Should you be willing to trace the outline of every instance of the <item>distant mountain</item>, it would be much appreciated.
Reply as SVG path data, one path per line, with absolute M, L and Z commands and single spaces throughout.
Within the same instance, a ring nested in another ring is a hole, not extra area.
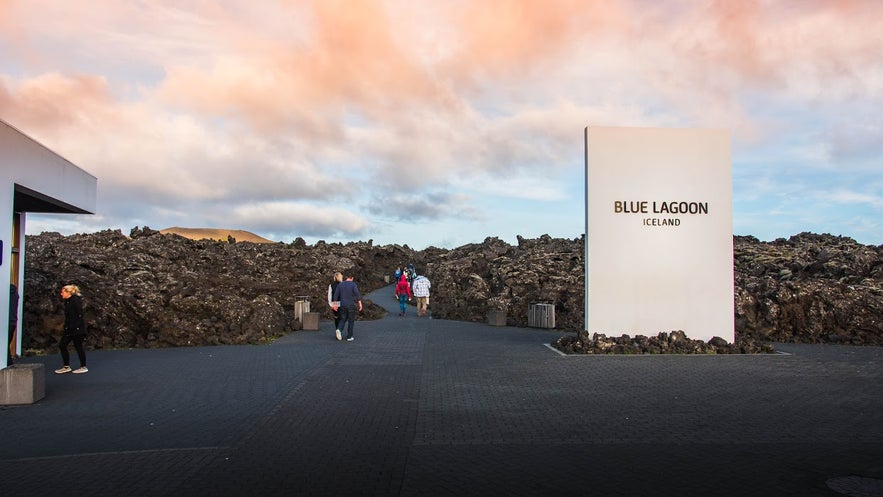
M 198 240 L 203 239 L 223 241 L 228 241 L 228 236 L 233 238 L 237 242 L 270 243 L 277 243 L 247 231 L 241 230 L 216 229 L 210 228 L 192 228 L 172 227 L 165 229 L 159 231 L 164 234 L 176 234 L 189 239 Z

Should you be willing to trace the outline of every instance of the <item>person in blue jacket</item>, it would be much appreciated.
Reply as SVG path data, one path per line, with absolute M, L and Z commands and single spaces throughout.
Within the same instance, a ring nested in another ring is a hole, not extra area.
M 353 280 L 353 275 L 349 274 L 344 281 L 340 283 L 334 291 L 332 300 L 339 306 L 341 319 L 339 328 L 335 332 L 337 340 L 342 340 L 341 328 L 347 325 L 347 332 L 346 341 L 354 341 L 353 331 L 358 306 L 358 312 L 361 312 L 363 308 L 361 295 L 358 287 Z

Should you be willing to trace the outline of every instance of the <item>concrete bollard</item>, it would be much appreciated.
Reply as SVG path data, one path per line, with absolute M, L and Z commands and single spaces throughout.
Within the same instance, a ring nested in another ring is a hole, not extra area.
M 319 329 L 319 312 L 304 312 L 303 330 L 308 331 L 314 331 Z
M 506 326 L 507 322 L 507 312 L 504 310 L 490 310 L 488 313 L 488 324 L 492 326 Z
M 32 404 L 45 397 L 45 367 L 41 364 L 15 364 L 0 371 L 0 405 Z

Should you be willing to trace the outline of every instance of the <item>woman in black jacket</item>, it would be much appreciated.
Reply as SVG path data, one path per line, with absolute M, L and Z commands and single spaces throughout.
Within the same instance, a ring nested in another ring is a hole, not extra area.
M 86 357 L 83 342 L 86 335 L 86 327 L 83 312 L 82 300 L 79 288 L 75 285 L 65 285 L 60 291 L 64 304 L 64 330 L 59 345 L 64 365 L 54 372 L 58 374 L 70 372 L 77 374 L 89 372 L 86 366 Z M 81 366 L 75 370 L 71 370 L 68 344 L 73 341 Z

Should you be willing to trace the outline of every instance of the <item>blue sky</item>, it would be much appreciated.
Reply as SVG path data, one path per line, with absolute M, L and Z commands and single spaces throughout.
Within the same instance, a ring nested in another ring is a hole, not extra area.
M 28 216 L 28 234 L 54 230 L 66 234 L 146 226 L 157 230 L 174 226 L 243 229 L 277 241 L 360 241 L 454 248 L 492 235 L 514 244 L 516 236 L 578 238 L 584 231 L 583 129 L 588 125 L 719 128 L 731 130 L 735 233 L 770 240 L 806 231 L 848 236 L 867 244 L 883 244 L 883 39 L 878 26 L 883 4 L 876 1 L 603 1 L 418 1 L 392 0 L 267 2 L 91 1 L 88 10 L 62 0 L 12 0 L 0 3 L 0 117 L 99 178 L 98 212 L 90 216 Z

